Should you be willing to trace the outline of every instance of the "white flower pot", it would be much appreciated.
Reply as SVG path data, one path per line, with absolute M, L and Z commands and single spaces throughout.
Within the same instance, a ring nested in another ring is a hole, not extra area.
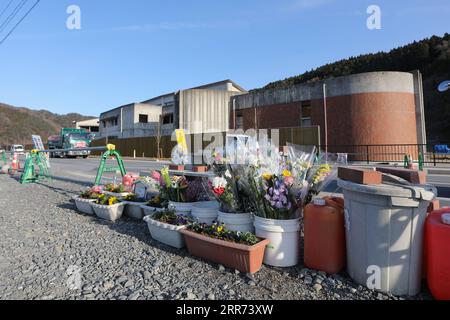
M 253 220 L 254 220 L 253 214 L 249 213 L 225 213 L 219 211 L 217 219 L 219 223 L 223 223 L 228 230 L 234 231 L 247 232 L 254 233 L 254 224 Z
M 91 199 L 84 199 L 77 196 L 75 197 L 73 197 L 73 199 L 78 210 L 79 211 L 82 213 L 90 215 L 94 215 L 94 210 L 93 212 L 92 204 L 97 200 Z
M 124 213 L 125 215 L 133 219 L 141 220 L 144 216 L 142 208 L 142 202 L 124 201 L 121 202 L 125 204 Z
M 197 222 L 206 224 L 211 225 L 217 220 L 218 215 L 219 203 L 216 201 L 207 201 L 203 202 L 198 202 L 193 205 L 191 213 L 192 216 Z
M 176 214 L 182 216 L 187 217 L 191 217 L 191 214 L 192 208 L 195 203 L 183 202 L 176 202 L 170 201 L 169 203 L 169 207 L 173 206 L 175 208 Z
M 185 241 L 183 235 L 178 231 L 187 227 L 183 226 L 176 226 L 160 222 L 152 219 L 151 216 L 145 216 L 144 220 L 147 224 L 151 235 L 153 239 L 170 246 L 180 249 L 185 247 Z
M 144 216 L 151 216 L 155 213 L 157 212 L 161 212 L 165 210 L 164 208 L 153 207 L 151 206 L 141 205 L 141 208 L 143 212 Z
M 299 263 L 300 243 L 300 219 L 284 220 L 267 219 L 255 216 L 255 233 L 257 237 L 268 239 L 270 242 L 265 251 L 264 263 L 271 266 L 280 267 L 288 267 L 295 266 Z
M 92 207 L 94 211 L 97 216 L 98 217 L 105 220 L 113 221 L 113 222 L 121 218 L 125 205 L 124 203 L 118 203 L 110 206 L 106 205 L 101 205 L 94 203 L 93 202 Z

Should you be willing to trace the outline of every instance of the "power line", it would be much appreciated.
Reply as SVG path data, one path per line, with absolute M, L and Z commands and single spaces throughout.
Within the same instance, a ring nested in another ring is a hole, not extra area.
M 5 37 L 0 41 L 0 45 L 2 45 L 6 40 L 14 31 L 18 26 L 31 12 L 39 3 L 42 0 L 37 0 L 34 4 L 26 13 L 15 25 Z
M 20 10 L 21 10 L 28 0 L 22 0 L 16 7 L 13 11 L 6 19 L 2 24 L 0 27 L 0 33 L 4 31 L 8 24 L 13 20 Z
M 0 19 L 6 11 L 7 11 L 13 2 L 15 0 L 10 0 L 10 1 L 6 7 L 4 8 L 0 14 Z

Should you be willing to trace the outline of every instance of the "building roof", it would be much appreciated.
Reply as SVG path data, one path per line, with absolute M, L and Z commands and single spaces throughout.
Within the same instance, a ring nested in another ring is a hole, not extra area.
M 76 122 L 76 125 L 79 126 L 98 126 L 99 120 L 99 118 L 92 118 L 94 119 L 83 120 L 85 121 L 80 121 Z
M 230 83 L 235 87 L 242 92 L 248 92 L 244 88 L 238 85 L 237 83 L 230 79 L 226 79 L 221 81 L 210 83 L 203 85 L 194 87 L 187 89 L 182 89 L 185 90 L 206 89 L 209 87 L 215 86 L 223 84 Z M 158 96 L 148 99 L 142 102 L 143 103 L 144 103 L 161 98 L 169 96 L 176 94 L 177 91 L 173 91 L 175 92 L 168 93 Z

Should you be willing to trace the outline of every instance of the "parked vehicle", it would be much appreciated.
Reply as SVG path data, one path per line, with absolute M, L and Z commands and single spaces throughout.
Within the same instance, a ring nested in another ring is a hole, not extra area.
M 15 153 L 20 154 L 24 154 L 25 152 L 24 146 L 22 145 L 14 144 L 16 145 L 12 145 L 10 151 L 12 154 Z
M 60 135 L 52 136 L 48 137 L 48 146 L 49 150 L 66 149 L 81 149 L 89 147 L 91 143 L 92 137 L 90 133 L 83 129 L 63 128 L 60 133 Z M 79 151 L 75 150 L 71 150 L 73 151 L 61 152 L 58 151 L 50 153 L 50 157 L 64 157 L 62 158 L 71 157 L 80 157 L 86 158 L 90 155 L 90 151 L 82 150 Z

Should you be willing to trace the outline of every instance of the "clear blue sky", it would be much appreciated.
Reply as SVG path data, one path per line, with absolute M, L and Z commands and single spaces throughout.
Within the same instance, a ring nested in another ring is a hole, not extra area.
M 355 55 L 389 49 L 436 34 L 440 36 L 450 31 L 450 0 L 444 0 L 244 0 L 126 0 L 121 1 L 101 0 L 43 0 L 0 48 L 0 101 L 14 105 L 47 110 L 59 113 L 75 112 L 92 115 L 123 104 L 139 101 L 168 92 L 229 78 L 248 89 L 259 87 L 276 80 L 295 75 L 329 62 Z M 367 7 L 371 4 L 380 5 L 382 12 L 382 30 L 367 30 Z M 76 3 L 81 9 L 81 31 L 66 29 L 67 7 Z M 0 0 L 0 12 L 7 5 L 10 0 Z M 5 19 L 5 15 L 0 18 L 0 24 Z M 34 0 L 29 0 L 27 6 L 31 5 Z

